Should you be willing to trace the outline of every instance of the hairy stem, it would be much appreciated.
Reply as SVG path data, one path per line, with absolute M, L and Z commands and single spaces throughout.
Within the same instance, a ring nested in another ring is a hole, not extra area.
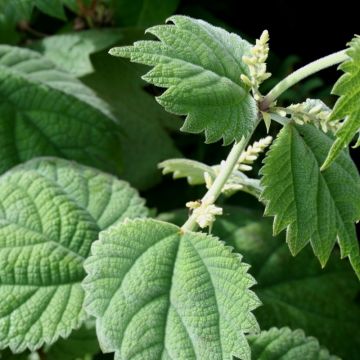
M 308 64 L 292 73 L 280 82 L 265 96 L 260 105 L 261 110 L 265 111 L 269 108 L 270 104 L 274 102 L 279 96 L 292 86 L 307 77 L 313 74 L 331 66 L 338 64 L 348 59 L 348 55 L 346 53 L 347 50 L 343 50 L 338 52 L 337 52 L 319 59 Z
M 215 203 L 228 179 L 234 170 L 235 167 L 241 154 L 245 149 L 252 136 L 253 132 L 251 132 L 247 137 L 243 137 L 239 142 L 234 144 L 226 159 L 225 164 L 221 169 L 213 184 L 201 200 L 204 203 L 211 204 Z M 197 228 L 196 217 L 193 215 L 191 215 L 182 227 L 182 231 L 195 231 Z M 258 119 L 253 129 L 255 130 L 259 123 Z

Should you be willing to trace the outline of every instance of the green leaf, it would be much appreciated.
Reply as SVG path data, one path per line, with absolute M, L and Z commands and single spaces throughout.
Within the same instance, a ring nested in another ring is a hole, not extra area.
M 122 120 L 120 125 L 122 130 L 120 144 L 122 153 L 127 155 L 123 157 L 123 170 L 120 176 L 137 188 L 144 189 L 152 186 L 161 179 L 161 175 L 157 168 L 157 164 L 167 158 L 181 156 L 164 128 L 170 123 L 176 125 L 180 122 L 179 118 L 165 112 L 144 89 L 145 83 L 140 79 L 140 75 L 143 71 L 143 66 L 130 64 L 126 60 L 114 58 L 103 52 L 92 56 L 92 62 L 95 69 L 94 73 L 83 78 L 83 82 L 92 88 L 106 100 L 112 107 L 117 118 Z M 139 31 L 124 30 L 124 41 L 128 41 L 132 38 L 138 38 Z
M 297 254 L 309 241 L 314 252 L 324 267 L 337 240 L 340 246 L 342 258 L 348 256 L 356 273 L 360 278 L 360 264 L 359 247 L 356 235 L 354 223 L 360 218 L 360 178 L 357 170 L 350 157 L 346 152 L 342 152 L 330 168 L 322 172 L 318 169 L 325 159 L 333 140 L 327 135 L 310 125 L 296 126 L 292 122 L 283 128 L 268 153 L 261 171 L 263 175 L 261 182 L 264 188 L 262 199 L 267 203 L 265 215 L 275 215 L 273 230 L 275 235 L 286 228 L 286 240 L 293 255 Z
M 312 337 L 307 337 L 302 330 L 297 330 L 293 331 L 286 327 L 281 329 L 273 328 L 267 331 L 263 331 L 259 334 L 250 336 L 248 338 L 251 348 L 253 360 L 324 360 L 341 360 L 336 356 L 330 355 L 328 350 L 320 346 L 318 340 Z
M 322 166 L 322 170 L 328 168 L 340 154 L 344 147 L 348 146 L 348 145 L 360 129 L 360 45 L 360 37 L 356 36 L 349 44 L 350 47 L 347 52 L 350 59 L 341 64 L 339 68 L 345 72 L 336 83 L 332 91 L 333 94 L 340 96 L 336 103 L 331 116 L 330 121 L 345 119 L 343 124 L 336 134 L 336 139 L 330 150 L 326 159 Z
M 60 337 L 67 337 L 73 329 L 78 328 L 86 316 L 83 307 L 84 292 L 80 284 L 84 276 L 83 262 L 89 254 L 92 242 L 98 238 L 99 231 L 125 219 L 146 215 L 147 211 L 136 191 L 130 188 L 128 184 L 100 171 L 60 159 L 50 158 L 32 160 L 9 171 L 0 178 L 0 304 L 0 349 L 8 346 L 14 351 L 19 352 L 27 348 L 34 351 L 45 343 L 50 344 Z
M 127 0 L 112 0 L 112 6 L 114 13 L 114 17 L 118 25 L 123 26 L 131 26 L 146 27 L 157 24 L 166 20 L 166 18 L 173 14 L 178 6 L 180 0 L 133 0 L 130 2 Z
M 249 75 L 247 66 L 242 61 L 242 56 L 250 51 L 251 45 L 237 35 L 211 25 L 201 20 L 197 20 L 183 16 L 174 16 L 170 18 L 174 25 L 163 25 L 150 28 L 146 31 L 158 37 L 161 41 L 136 41 L 133 46 L 115 48 L 110 51 L 112 55 L 127 57 L 133 61 L 155 67 L 142 77 L 150 83 L 161 87 L 168 88 L 157 100 L 167 111 L 181 115 L 188 115 L 181 129 L 186 132 L 195 133 L 205 132 L 205 136 L 208 143 L 223 139 L 224 144 L 229 144 L 234 140 L 238 141 L 244 136 L 248 135 L 254 128 L 257 116 L 256 103 L 249 93 L 249 89 L 244 85 L 240 79 L 241 74 Z
M 257 332 L 257 323 L 251 312 L 259 303 L 255 295 L 248 288 L 254 284 L 254 279 L 247 274 L 248 266 L 241 262 L 239 256 L 234 254 L 216 238 L 206 234 L 190 232 L 182 233 L 179 227 L 160 221 L 148 219 L 127 222 L 100 233 L 100 240 L 92 245 L 92 254 L 84 265 L 88 275 L 83 283 L 86 293 L 85 307 L 87 312 L 97 317 L 97 332 L 101 346 L 104 351 L 116 351 L 115 360 L 135 358 L 147 360 L 164 358 L 169 359 L 232 359 L 232 355 L 240 357 L 245 360 L 250 359 L 250 352 L 244 334 Z
M 186 178 L 190 185 L 197 185 L 205 183 L 204 176 L 205 172 L 215 176 L 214 170 L 212 167 L 197 161 L 186 159 L 170 159 L 162 162 L 157 166 L 162 170 L 163 174 L 167 174 L 172 173 L 174 179 L 182 178 Z
M 19 163 L 38 156 L 54 156 L 72 159 L 116 174 L 121 171 L 120 131 L 106 104 L 99 99 L 92 91 L 72 76 L 56 68 L 53 63 L 33 51 L 4 45 L 0 45 L 0 143 L 1 149 L 0 174 Z
M 78 77 L 91 73 L 94 71 L 90 58 L 90 54 L 95 53 L 101 50 L 106 49 L 122 38 L 123 35 L 121 29 L 103 29 L 101 30 L 90 30 L 73 33 L 57 35 L 47 37 L 33 47 L 34 49 L 39 51 L 55 64 L 66 71 Z
M 301 328 L 308 334 L 316 337 L 333 352 L 348 360 L 357 360 L 360 347 L 360 306 L 357 299 L 360 289 L 360 284 L 348 263 L 338 259 L 338 251 L 332 254 L 326 267 L 322 270 L 309 245 L 294 258 L 291 254 L 284 240 L 283 234 L 277 237 L 271 237 L 271 219 L 263 218 L 261 212 L 253 211 L 239 207 L 231 206 L 225 206 L 223 215 L 214 223 L 212 233 L 220 238 L 242 255 L 245 262 L 251 265 L 249 271 L 258 282 L 254 290 L 264 305 L 254 311 L 262 329 L 266 329 L 274 326 L 288 326 L 294 329 Z M 187 212 L 182 210 L 159 214 L 159 219 L 181 225 L 187 219 Z
M 31 16 L 34 7 L 36 7 L 41 11 L 48 15 L 64 20 L 66 19 L 65 13 L 63 7 L 63 0 L 50 0 L 52 1 L 44 0 L 10 0 L 12 1 L 4 0 L 0 0 L 0 12 L 13 21 L 24 20 L 28 20 Z
M 67 339 L 60 339 L 54 344 L 44 351 L 47 359 L 56 360 L 87 360 L 92 359 L 93 355 L 94 355 L 100 351 L 95 329 L 95 321 L 87 320 L 81 328 L 74 331 L 71 334 Z

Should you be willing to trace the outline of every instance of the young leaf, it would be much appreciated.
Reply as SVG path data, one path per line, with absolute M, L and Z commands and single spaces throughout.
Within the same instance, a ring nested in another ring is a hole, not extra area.
M 160 41 L 136 41 L 133 46 L 115 48 L 110 51 L 112 55 L 127 57 L 133 61 L 155 67 L 142 77 L 147 81 L 157 86 L 168 88 L 157 100 L 167 111 L 182 115 L 188 115 L 181 130 L 192 133 L 199 133 L 205 130 L 205 136 L 208 143 L 223 139 L 224 144 L 230 144 L 234 139 L 238 141 L 253 130 L 257 114 L 257 109 L 254 99 L 249 95 L 249 90 L 240 79 L 241 73 L 249 76 L 247 65 L 242 62 L 242 56 L 249 53 L 251 45 L 237 35 L 211 25 L 201 20 L 197 20 L 183 16 L 174 16 L 169 19 L 175 24 L 157 26 L 146 30 L 160 39 Z
M 322 170 L 326 169 L 338 157 L 341 152 L 351 141 L 360 129 L 360 44 L 360 37 L 357 36 L 349 43 L 350 47 L 347 52 L 350 58 L 350 59 L 341 64 L 339 68 L 345 72 L 335 85 L 332 92 L 341 97 L 337 100 L 329 121 L 345 119 L 343 124 L 336 134 L 336 139 L 330 150 L 326 159 L 322 166 Z
M 205 183 L 204 176 L 205 172 L 215 176 L 215 172 L 212 167 L 197 161 L 186 159 L 170 159 L 162 162 L 157 166 L 162 170 L 163 174 L 173 173 L 173 179 L 183 178 L 187 178 L 188 183 L 191 185 L 197 185 Z
M 311 125 L 297 126 L 291 123 L 283 128 L 264 161 L 262 184 L 264 188 L 262 199 L 267 203 L 265 214 L 275 216 L 273 229 L 275 235 L 287 227 L 286 240 L 293 255 L 297 254 L 309 241 L 314 252 L 324 267 L 336 242 L 340 244 L 342 258 L 348 256 L 356 273 L 360 278 L 360 258 L 354 223 L 360 218 L 360 179 L 357 169 L 349 156 L 346 152 L 342 152 L 332 166 L 322 173 L 319 168 L 323 162 L 332 143 L 331 138 Z
M 104 49 L 108 48 L 120 39 L 121 39 L 123 35 L 120 29 L 104 29 L 102 30 L 90 30 L 73 33 L 57 35 L 47 37 L 40 42 L 32 46 L 55 64 L 66 71 L 78 77 L 83 76 L 87 74 L 92 73 L 94 69 L 90 60 L 90 54 L 97 52 Z
M 92 91 L 76 79 L 65 72 L 59 70 L 49 61 L 34 51 L 4 45 L 0 45 L 0 139 L 1 149 L 0 174 L 19 163 L 38 156 L 56 156 L 72 159 L 114 173 L 118 174 L 121 168 L 120 139 L 119 129 L 106 104 L 99 99 Z
M 182 233 L 179 227 L 160 221 L 148 219 L 131 221 L 115 226 L 100 234 L 100 240 L 92 245 L 92 254 L 84 265 L 88 275 L 83 283 L 86 293 L 85 303 L 86 311 L 96 316 L 98 337 L 103 351 L 116 351 L 115 358 L 120 360 L 134 358 L 147 360 L 165 358 L 172 358 L 189 360 L 213 358 L 231 360 L 233 355 L 245 360 L 250 359 L 250 352 L 244 334 L 256 332 L 257 324 L 251 312 L 259 303 L 255 295 L 249 288 L 255 282 L 247 273 L 248 266 L 241 262 L 241 258 L 234 254 L 217 239 L 209 235 L 191 232 Z
M 75 163 L 53 158 L 34 159 L 15 168 L 0 177 L 0 344 L 0 349 L 8 346 L 14 351 L 20 352 L 26 348 L 34 351 L 45 343 L 50 344 L 60 336 L 68 336 L 72 329 L 79 327 L 85 316 L 83 305 L 84 294 L 80 284 L 84 276 L 83 263 L 90 251 L 91 243 L 98 238 L 99 231 L 125 219 L 146 215 L 147 211 L 137 193 L 126 183 L 92 168 L 81 166 Z
M 267 331 L 263 331 L 259 334 L 250 336 L 248 338 L 251 348 L 253 360 L 275 360 L 279 359 L 284 360 L 341 360 L 336 356 L 330 355 L 328 350 L 320 346 L 318 340 L 312 337 L 306 337 L 302 330 L 295 330 L 293 331 L 286 327 L 281 329 L 273 328 Z

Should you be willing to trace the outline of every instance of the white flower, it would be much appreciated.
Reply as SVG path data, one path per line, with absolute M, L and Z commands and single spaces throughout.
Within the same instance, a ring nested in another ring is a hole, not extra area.
M 250 77 L 249 77 L 244 74 L 240 75 L 241 79 L 247 86 L 251 87 L 256 101 L 261 99 L 261 95 L 258 90 L 260 84 L 271 76 L 272 73 L 266 72 L 266 61 L 268 57 L 269 49 L 268 43 L 269 39 L 269 34 L 267 30 L 264 30 L 260 37 L 260 39 L 256 40 L 256 44 L 251 49 L 251 56 L 244 55 L 242 58 L 243 62 L 248 65 L 249 69 Z
M 212 199 L 207 202 L 195 201 L 191 201 L 185 204 L 187 207 L 193 210 L 193 215 L 196 221 L 200 228 L 205 228 L 211 226 L 215 220 L 215 217 L 223 214 L 223 208 L 218 207 L 211 203 Z

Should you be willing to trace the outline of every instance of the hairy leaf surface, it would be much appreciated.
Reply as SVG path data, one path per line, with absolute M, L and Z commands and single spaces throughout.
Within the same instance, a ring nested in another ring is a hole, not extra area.
M 251 45 L 237 35 L 211 25 L 201 20 L 197 20 L 183 16 L 174 16 L 170 18 L 174 25 L 164 25 L 152 27 L 146 31 L 161 39 L 158 41 L 138 41 L 132 46 L 115 48 L 111 50 L 111 54 L 129 58 L 133 61 L 154 67 L 143 78 L 150 83 L 168 89 L 156 99 L 167 111 L 181 115 L 188 115 L 181 130 L 192 133 L 199 133 L 205 130 L 205 136 L 208 143 L 223 139 L 224 144 L 228 144 L 235 140 L 239 140 L 253 130 L 256 121 L 257 111 L 254 99 L 250 96 L 249 91 L 239 78 L 241 74 L 248 74 L 248 68 L 242 61 L 242 56 L 250 51 Z
M 241 262 L 241 258 L 233 253 L 216 238 L 202 233 L 187 232 L 183 234 L 178 226 L 159 221 L 149 219 L 131 221 L 115 226 L 100 234 L 100 240 L 93 244 L 91 257 L 84 264 L 88 275 L 83 283 L 86 293 L 86 311 L 97 317 L 97 330 L 102 350 L 116 352 L 115 358 L 123 360 L 135 359 L 208 359 L 231 360 L 233 355 L 245 359 L 250 359 L 250 352 L 244 334 L 256 332 L 257 324 L 251 312 L 259 303 L 254 293 L 248 289 L 255 281 L 247 273 L 248 266 Z
M 9 346 L 12 350 L 21 351 L 27 348 L 33 350 L 39 348 L 44 343 L 52 343 L 60 336 L 68 336 L 72 329 L 79 327 L 85 316 L 83 305 L 84 294 L 80 284 L 84 276 L 83 262 L 89 254 L 92 242 L 98 238 L 99 231 L 125 219 L 146 215 L 147 211 L 137 193 L 126 183 L 97 170 L 52 157 L 33 160 L 14 168 L 0 178 L 0 349 Z
M 249 336 L 248 339 L 250 343 L 252 354 L 252 360 L 323 360 L 341 360 L 336 356 L 330 355 L 328 350 L 320 346 L 318 340 L 312 337 L 307 337 L 302 330 L 295 330 L 293 331 L 288 328 L 273 328 L 267 331 L 263 331 L 257 335 Z
M 38 156 L 54 156 L 72 159 L 114 173 L 119 173 L 121 168 L 121 159 L 120 136 L 118 127 L 106 104 L 99 99 L 92 91 L 76 79 L 68 74 L 57 69 L 54 64 L 34 51 L 4 45 L 0 45 L 0 143 L 1 149 L 0 174 L 19 163 Z
M 332 166 L 321 172 L 320 168 L 332 143 L 331 138 L 311 125 L 297 126 L 289 124 L 283 128 L 264 161 L 262 184 L 264 188 L 262 195 L 263 200 L 267 203 L 265 214 L 275 216 L 273 229 L 275 234 L 286 228 L 286 240 L 293 255 L 297 254 L 309 241 L 314 252 L 324 267 L 336 242 L 338 242 L 341 250 L 341 257 L 348 256 L 356 273 L 360 278 L 360 265 L 359 246 L 357 240 L 354 223 L 360 218 L 360 179 L 357 169 L 349 156 L 346 152 L 342 152 Z
M 356 37 L 349 43 L 350 47 L 347 52 L 350 58 L 339 66 L 345 73 L 335 84 L 332 92 L 341 97 L 337 100 L 329 121 L 345 119 L 343 124 L 336 134 L 336 139 L 330 150 L 328 155 L 322 167 L 324 169 L 328 167 L 340 154 L 344 147 L 346 147 L 360 130 L 360 37 Z

